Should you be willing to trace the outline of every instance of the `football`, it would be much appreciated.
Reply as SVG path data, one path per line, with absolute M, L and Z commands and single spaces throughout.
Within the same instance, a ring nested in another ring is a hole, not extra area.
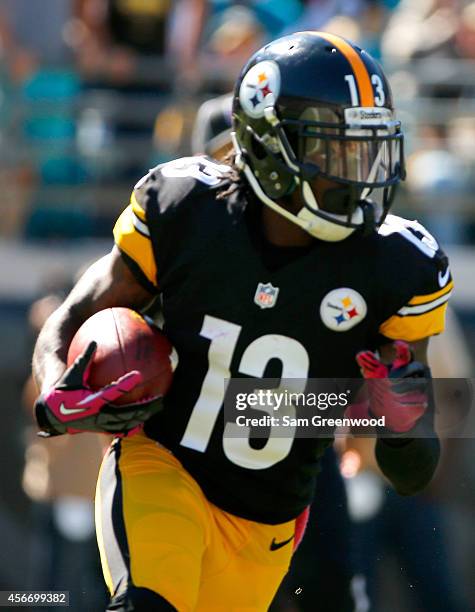
M 93 390 L 97 390 L 114 381 L 132 370 L 138 370 L 142 375 L 143 379 L 142 383 L 115 401 L 117 405 L 131 404 L 166 394 L 171 384 L 176 360 L 176 354 L 170 342 L 159 329 L 151 325 L 136 311 L 120 306 L 99 311 L 83 323 L 75 335 L 69 348 L 67 359 L 68 367 L 86 348 L 93 339 L 97 344 L 88 379 L 88 384 Z

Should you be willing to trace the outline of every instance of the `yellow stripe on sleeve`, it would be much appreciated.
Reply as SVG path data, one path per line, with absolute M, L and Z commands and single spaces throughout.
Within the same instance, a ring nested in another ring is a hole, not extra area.
M 424 304 L 430 302 L 439 298 L 443 296 L 451 291 L 454 285 L 453 280 L 445 286 L 445 287 L 438 291 L 431 294 L 424 295 L 420 296 L 416 296 L 407 303 L 410 305 L 415 305 Z
M 137 201 L 136 197 L 134 192 L 133 192 L 131 197 L 130 204 L 131 206 L 133 211 L 141 221 L 146 222 L 146 217 L 145 212 L 138 202 Z
M 116 223 L 113 231 L 115 242 L 120 249 L 134 261 L 149 281 L 155 286 L 157 286 L 157 269 L 150 238 L 145 236 L 137 230 L 134 224 L 133 204 L 130 204 L 121 214 Z
M 319 36 L 325 39 L 336 47 L 344 56 L 348 61 L 354 74 L 357 83 L 360 96 L 360 106 L 374 107 L 375 103 L 373 89 L 368 71 L 363 61 L 358 53 L 347 41 L 340 37 L 326 32 L 314 32 Z
M 395 340 L 404 340 L 408 342 L 416 341 L 434 335 L 442 333 L 445 327 L 445 317 L 447 306 L 447 301 L 440 306 L 428 312 L 419 315 L 411 316 L 405 316 L 393 315 L 380 326 L 379 332 L 388 338 Z

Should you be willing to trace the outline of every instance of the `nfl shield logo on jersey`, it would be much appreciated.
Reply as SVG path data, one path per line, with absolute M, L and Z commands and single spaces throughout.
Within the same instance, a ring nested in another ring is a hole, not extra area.
M 260 282 L 257 287 L 256 292 L 254 297 L 254 301 L 261 309 L 269 308 L 273 307 L 276 303 L 279 291 L 279 288 L 275 287 L 270 283 L 262 283 Z

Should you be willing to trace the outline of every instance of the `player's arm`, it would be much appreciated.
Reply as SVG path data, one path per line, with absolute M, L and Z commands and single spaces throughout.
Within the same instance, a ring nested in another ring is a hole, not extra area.
M 367 383 L 370 411 L 385 418 L 386 431 L 377 439 L 376 456 L 380 467 L 399 493 L 407 495 L 417 493 L 428 484 L 436 469 L 440 453 L 439 441 L 434 430 L 434 415 L 435 409 L 430 370 L 427 360 L 428 339 L 444 331 L 447 305 L 453 289 L 453 283 L 448 260 L 435 239 L 420 223 L 389 215 L 379 232 L 388 249 L 388 260 L 381 259 L 382 265 L 381 274 L 382 282 L 378 315 L 380 340 L 378 354 L 365 350 L 356 358 Z
M 427 359 L 428 338 L 413 342 L 409 347 L 407 342 L 399 341 L 381 346 L 377 354 L 367 351 L 362 352 L 356 357 L 364 377 L 368 380 L 369 406 L 372 413 L 378 417 L 385 416 L 385 435 L 378 437 L 375 449 L 376 457 L 380 468 L 401 495 L 412 495 L 422 490 L 430 482 L 438 463 L 440 452 L 440 444 L 434 429 L 434 402 L 431 387 L 431 377 Z
M 138 282 L 126 264 L 118 248 L 114 247 L 110 253 L 91 265 L 79 280 L 63 303 L 47 320 L 39 335 L 33 354 L 33 374 L 38 387 L 41 391 L 55 384 L 66 369 L 66 358 L 69 345 L 74 335 L 84 321 L 100 310 L 115 306 L 121 306 L 140 310 L 150 302 L 154 296 Z
M 87 382 L 96 343 L 91 343 L 72 365 L 66 369 L 67 352 L 72 338 L 84 321 L 100 310 L 111 307 L 126 307 L 141 311 L 158 293 L 156 258 L 156 246 L 157 218 L 150 220 L 147 213 L 149 199 L 154 210 L 158 214 L 158 181 L 156 171 L 152 170 L 135 186 L 129 204 L 119 217 L 114 228 L 115 246 L 110 253 L 92 265 L 80 279 L 64 302 L 47 320 L 38 338 L 33 357 L 33 375 L 41 393 L 35 404 L 35 414 L 40 428 L 47 436 L 84 431 L 99 431 L 126 435 L 138 427 L 156 410 L 160 409 L 158 397 L 147 405 L 141 403 L 118 407 L 112 403 L 141 382 L 141 374 L 136 371 L 130 372 L 100 389 L 92 391 Z M 165 241 L 161 241 L 160 249 L 163 250 Z
M 41 393 L 35 403 L 34 412 L 41 434 L 47 436 L 88 431 L 128 435 L 140 428 L 145 420 L 161 409 L 160 397 L 150 402 L 114 407 L 113 402 L 141 382 L 141 374 L 137 371 L 129 372 L 99 390 L 91 390 L 88 384 L 88 376 L 96 345 L 93 341 L 73 364 L 66 369 L 66 358 L 69 345 L 75 333 L 84 321 L 95 313 L 105 308 L 116 306 L 130 307 L 139 310 L 149 302 L 152 296 L 136 279 L 124 261 L 118 248 L 114 247 L 111 253 L 93 264 L 80 279 L 62 305 L 49 317 L 39 335 L 33 355 L 33 373 Z

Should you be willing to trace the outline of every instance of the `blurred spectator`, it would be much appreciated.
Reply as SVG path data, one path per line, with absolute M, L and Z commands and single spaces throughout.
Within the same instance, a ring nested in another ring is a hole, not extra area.
M 152 150 L 153 119 L 170 105 L 170 97 L 179 91 L 179 99 L 173 98 L 174 111 L 181 123 L 189 113 L 190 97 L 200 82 L 200 72 L 195 63 L 207 12 L 208 0 L 75 0 L 75 49 L 87 101 L 78 118 L 78 143 L 92 173 L 92 179 L 99 182 L 118 181 L 133 183 L 155 159 Z M 172 155 L 173 146 L 164 138 L 164 143 Z M 157 161 L 168 159 L 165 151 Z
M 210 0 L 210 11 L 212 16 L 207 28 L 208 32 L 214 31 L 221 22 L 222 24 L 225 15 L 230 9 L 235 8 L 240 10 L 247 9 L 253 16 L 256 21 L 260 23 L 266 38 L 270 40 L 276 38 L 291 24 L 296 25 L 302 13 L 306 0 Z M 291 27 L 291 31 L 296 31 L 300 28 L 295 27 Z
M 3 164 L 4 168 L 0 169 L 0 188 L 2 188 L 2 199 L 0 203 L 0 214 L 2 218 L 2 222 L 0 232 L 0 237 L 12 239 L 22 233 L 29 205 L 31 201 L 35 181 L 33 169 L 30 164 L 24 163 L 7 168 L 7 164 Z
M 68 39 L 72 8 L 72 0 L 46 0 L 42 2 L 32 2 L 28 0 L 4 0 L 0 6 L 0 51 L 5 68 L 2 93 L 10 100 L 9 125 L 5 127 L 5 138 L 9 139 L 14 134 L 15 147 L 3 147 L 2 161 L 5 173 L 0 178 L 5 180 L 6 197 L 2 203 L 9 227 L 4 229 L 10 236 L 13 231 L 18 232 L 20 223 L 30 220 L 29 208 L 36 206 L 34 188 L 43 182 L 50 183 L 57 179 L 68 180 L 77 173 L 78 168 L 68 149 L 74 136 L 73 106 L 80 91 L 79 81 L 74 73 Z M 14 159 L 23 145 L 28 152 L 28 156 L 22 155 L 20 164 Z M 15 206 L 8 206 L 8 200 L 15 196 Z
M 358 39 L 359 44 L 373 56 L 379 59 L 381 56 L 381 36 L 385 29 L 390 16 L 390 9 L 384 1 L 378 0 L 366 0 L 365 5 L 362 9 L 360 14 L 357 20 L 360 27 L 360 36 Z
M 264 27 L 259 21 L 254 11 L 249 7 L 238 5 L 226 9 L 219 13 L 219 18 L 214 19 L 208 38 L 204 43 L 199 62 L 204 78 L 200 87 L 206 90 L 207 94 L 227 92 L 233 87 L 235 79 L 247 59 L 264 41 Z M 175 157 L 188 154 L 189 134 L 208 125 L 207 117 L 200 111 L 196 120 L 196 101 L 182 95 L 158 113 L 155 121 L 153 138 L 154 150 L 149 166 L 167 161 Z M 203 144 L 206 140 L 207 134 L 203 134 L 198 138 Z M 192 149 L 196 151 L 195 142 L 191 142 Z M 191 140 L 197 140 L 194 135 Z M 199 142 L 198 149 L 202 150 Z
M 462 116 L 452 118 L 448 123 L 448 135 L 447 133 L 448 146 L 452 153 L 458 155 L 463 163 L 470 165 L 472 169 L 475 165 L 475 116 Z
M 399 61 L 419 60 L 419 65 L 414 67 L 418 83 L 418 92 L 423 96 L 442 98 L 456 98 L 462 95 L 472 97 L 475 90 L 472 66 L 460 61 L 456 62 L 452 60 L 473 60 L 475 56 L 475 3 L 464 0 L 403 0 L 394 12 L 384 33 L 382 42 L 383 56 L 389 64 Z
M 353 18 L 358 18 L 365 5 L 365 0 L 308 0 L 304 3 L 305 9 L 299 19 L 293 23 L 289 23 L 285 29 L 285 33 L 290 33 L 294 31 L 313 30 L 324 30 L 327 23 L 333 18 L 343 16 Z
M 443 204 L 445 198 L 460 196 L 468 197 L 471 187 L 469 168 L 461 157 L 455 151 L 450 149 L 445 126 L 429 125 L 424 125 L 419 128 L 420 147 L 409 155 L 407 159 L 407 180 L 406 185 L 409 193 L 416 197 L 422 207 L 426 206 L 431 207 L 423 212 L 429 230 L 433 231 L 442 244 L 465 242 L 467 226 L 462 215 L 454 215 L 452 210 Z M 436 206 L 432 203 L 436 197 Z
M 462 10 L 458 26 L 455 37 L 455 51 L 459 57 L 472 60 L 475 59 L 475 2 L 471 2 Z
M 178 157 L 184 140 L 186 131 L 193 120 L 193 109 L 183 104 L 180 106 L 173 104 L 164 108 L 157 116 L 154 123 L 153 138 L 154 151 L 148 165 L 151 167 Z
M 407 159 L 408 181 L 409 188 L 417 192 L 424 192 L 428 194 L 445 194 L 453 190 L 466 189 L 468 174 L 461 159 L 457 158 L 454 151 L 449 150 L 446 125 L 420 125 L 418 140 L 420 148 L 409 155 Z
M 306 0 L 304 3 L 304 11 L 298 20 L 292 24 L 287 25 L 285 31 L 288 32 L 304 30 L 327 30 L 327 24 L 334 18 L 344 17 L 356 20 L 356 22 L 360 22 L 361 18 L 369 11 L 385 12 L 389 9 L 388 2 L 381 0 Z
M 391 3 L 380 0 L 310 0 L 305 3 L 305 9 L 298 21 L 284 29 L 287 33 L 298 30 L 324 30 L 352 40 L 364 48 L 376 58 L 380 57 L 380 46 L 381 36 L 389 18 Z
M 429 56 L 447 57 L 453 55 L 453 49 L 451 45 L 458 27 L 458 14 L 460 6 L 462 0 L 401 0 L 393 15 L 383 36 L 383 51 L 390 58 L 411 59 Z
M 265 27 L 251 7 L 247 6 L 237 5 L 223 11 L 219 14 L 219 18 L 214 19 L 208 29 L 209 33 L 203 47 L 202 54 L 202 60 L 203 72 L 206 76 L 206 90 L 208 94 L 216 94 L 228 92 L 232 87 L 242 67 L 255 50 L 264 44 L 266 37 Z
M 11 77 L 17 82 L 23 82 L 43 65 L 51 67 L 63 67 L 69 64 L 71 60 L 68 37 L 72 7 L 74 0 L 42 0 L 36 3 L 29 0 L 2 0 L 0 7 L 0 31 L 1 55 L 6 62 Z
M 168 89 L 175 75 L 186 80 L 194 80 L 196 75 L 195 59 L 206 14 L 207 0 L 179 0 L 175 2 L 168 0 L 75 0 L 78 32 L 76 44 L 79 65 L 85 77 L 93 81 L 108 82 L 118 85 L 137 84 L 160 85 Z

